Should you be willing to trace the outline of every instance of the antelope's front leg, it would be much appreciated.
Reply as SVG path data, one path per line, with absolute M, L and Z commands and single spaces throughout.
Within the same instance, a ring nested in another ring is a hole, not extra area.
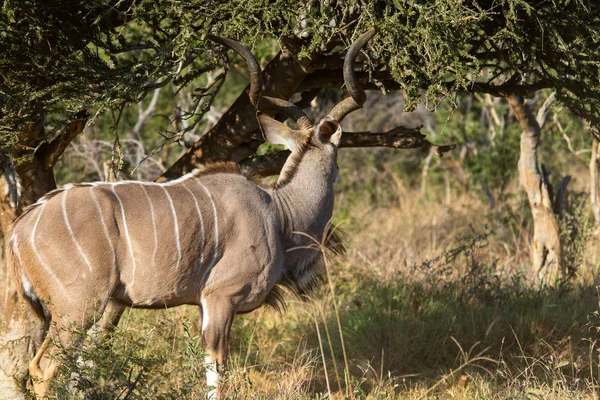
M 207 354 L 205 361 L 207 385 L 214 388 L 208 394 L 208 399 L 218 399 L 221 391 L 219 381 L 219 377 L 226 367 L 228 348 L 228 338 L 235 313 L 235 309 L 232 304 L 231 298 L 212 294 L 203 298 L 201 302 L 202 306 L 202 335 L 204 348 Z

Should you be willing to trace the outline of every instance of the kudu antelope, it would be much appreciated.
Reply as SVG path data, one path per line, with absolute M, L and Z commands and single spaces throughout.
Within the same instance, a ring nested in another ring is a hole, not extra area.
M 299 130 L 294 130 L 264 114 L 257 115 L 266 140 L 284 145 L 292 151 L 275 186 L 263 188 L 241 174 L 235 163 L 218 163 L 163 184 L 134 181 L 84 183 L 66 186 L 48 193 L 24 211 L 15 223 L 7 245 L 9 263 L 25 297 L 45 322 L 46 336 L 29 367 L 36 395 L 43 398 L 58 367 L 57 358 L 50 357 L 43 370 L 40 363 L 50 342 L 58 340 L 68 348 L 76 339 L 68 325 L 73 323 L 87 330 L 110 302 L 137 308 L 162 308 L 188 304 L 201 306 L 203 341 L 207 355 L 207 383 L 214 388 L 209 397 L 215 397 L 221 369 L 226 365 L 228 335 L 235 315 L 251 311 L 264 304 L 281 302 L 281 286 L 300 294 L 309 293 L 323 265 L 321 252 L 310 247 L 311 238 L 322 238 L 331 218 L 334 202 L 333 185 L 337 175 L 337 153 L 342 131 L 339 122 L 349 113 L 361 107 L 367 97 L 353 73 L 353 62 L 361 48 L 377 31 L 373 28 L 359 37 L 350 47 L 344 61 L 344 79 L 351 95 L 333 108 L 315 127 L 300 109 L 286 100 L 261 96 L 261 71 L 252 54 L 238 42 L 218 37 L 210 38 L 232 48 L 245 59 L 251 72 L 250 101 L 254 106 L 282 113 L 296 120 Z

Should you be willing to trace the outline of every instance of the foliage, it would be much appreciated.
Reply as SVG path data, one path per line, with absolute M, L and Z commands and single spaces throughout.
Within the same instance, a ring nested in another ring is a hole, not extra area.
M 35 121 L 40 113 L 45 114 L 49 137 L 79 111 L 91 108 L 97 113 L 137 101 L 153 88 L 171 81 L 178 90 L 189 85 L 195 88 L 193 103 L 185 112 L 197 117 L 207 110 L 196 108 L 207 92 L 196 79 L 216 67 L 219 57 L 214 44 L 206 42 L 205 35 L 211 33 L 234 37 L 251 44 L 262 38 L 275 38 L 307 63 L 318 63 L 321 57 L 337 50 L 370 26 L 378 26 L 381 32 L 366 51 L 368 63 L 374 76 L 393 89 L 399 86 L 408 93 L 410 109 L 423 89 L 431 105 L 455 91 L 481 91 L 504 95 L 513 93 L 524 94 L 543 87 L 555 87 L 559 99 L 574 113 L 596 123 L 600 93 L 597 85 L 600 12 L 591 0 L 541 2 L 520 0 L 439 2 L 405 1 L 344 1 L 298 2 L 253 0 L 228 2 L 208 1 L 163 2 L 122 0 L 114 2 L 69 0 L 4 1 L 0 16 L 1 80 L 0 132 L 4 146 L 14 143 L 16 133 L 27 129 L 27 122 Z
M 84 346 L 80 350 L 60 348 L 57 357 L 61 362 L 61 368 L 58 376 L 52 383 L 53 398 L 63 399 L 78 398 L 78 395 L 84 393 L 86 399 L 167 399 L 192 398 L 202 391 L 205 369 L 199 360 L 203 360 L 205 355 L 198 336 L 192 333 L 193 329 L 189 321 L 185 319 L 165 319 L 140 321 L 139 326 L 123 327 L 111 336 L 98 335 L 89 337 Z M 70 330 L 75 334 L 83 334 L 76 326 Z M 171 380 L 176 375 L 179 379 Z
M 588 198 L 588 194 L 584 193 L 570 192 L 567 197 L 562 214 L 559 219 L 560 238 L 563 252 L 564 264 L 566 268 L 563 279 L 568 283 L 577 274 L 582 272 L 581 269 L 584 265 L 585 254 L 585 250 L 590 241 L 593 240 L 593 218 L 590 214 L 587 206 Z

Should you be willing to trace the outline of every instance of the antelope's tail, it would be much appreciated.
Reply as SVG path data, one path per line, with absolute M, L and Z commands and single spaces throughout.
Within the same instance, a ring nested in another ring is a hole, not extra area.
M 12 271 L 14 282 L 19 293 L 31 306 L 36 316 L 43 321 L 47 321 L 48 317 L 42 303 L 35 292 L 33 286 L 27 277 L 17 255 L 15 248 L 16 244 L 11 234 L 11 239 L 7 241 L 6 250 L 6 255 L 7 269 Z

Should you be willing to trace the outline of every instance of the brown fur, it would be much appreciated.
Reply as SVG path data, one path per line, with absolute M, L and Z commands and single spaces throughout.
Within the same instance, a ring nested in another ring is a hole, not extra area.
M 324 257 L 328 257 L 328 253 L 335 256 L 343 256 L 346 252 L 345 239 L 346 241 L 346 233 L 340 228 L 334 225 L 328 225 L 323 245 L 318 257 L 305 268 L 314 278 L 302 287 L 298 286 L 297 277 L 291 276 L 295 268 L 288 268 L 289 273 L 285 274 L 272 290 L 267 297 L 264 303 L 280 313 L 286 310 L 287 306 L 286 301 L 288 292 L 303 301 L 309 301 L 313 292 L 325 281 L 325 261 Z
M 213 174 L 222 173 L 227 173 L 234 174 L 243 175 L 242 171 L 238 164 L 234 162 L 226 161 L 222 161 L 209 164 L 203 168 L 194 171 L 192 174 L 196 177 L 204 176 Z
M 13 227 L 22 219 L 28 214 L 46 201 L 54 197 L 60 193 L 65 190 L 66 187 L 60 187 L 49 192 L 39 198 L 37 202 L 30 205 L 25 208 L 21 214 L 17 217 L 13 223 Z M 9 231 L 8 237 L 10 237 L 10 233 Z

